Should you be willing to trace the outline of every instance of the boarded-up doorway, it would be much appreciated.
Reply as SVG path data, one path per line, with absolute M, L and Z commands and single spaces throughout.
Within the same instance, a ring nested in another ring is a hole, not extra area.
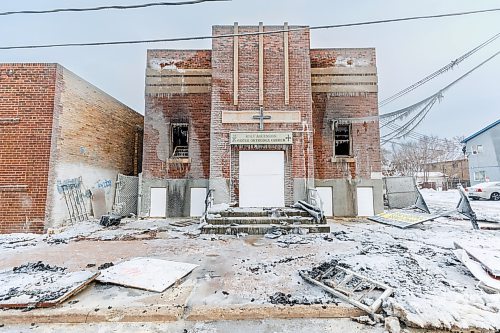
M 317 192 L 322 201 L 323 205 L 323 207 L 324 215 L 329 217 L 333 216 L 333 194 L 332 187 L 316 187 Z
M 374 215 L 373 192 L 373 188 L 371 187 L 357 187 L 357 208 L 358 216 L 372 216 Z
M 190 206 L 190 216 L 193 217 L 198 217 L 203 215 L 205 208 L 206 188 L 191 188 L 190 195 L 191 195 Z
M 166 217 L 167 192 L 167 188 L 154 188 L 154 187 L 150 189 L 151 206 L 150 211 L 150 217 Z
M 240 151 L 239 156 L 239 207 L 284 207 L 285 202 L 284 197 L 284 151 Z

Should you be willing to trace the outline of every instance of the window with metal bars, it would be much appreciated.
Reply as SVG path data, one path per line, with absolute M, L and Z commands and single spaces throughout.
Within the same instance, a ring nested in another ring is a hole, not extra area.
M 189 127 L 187 123 L 174 123 L 171 128 L 172 138 L 172 158 L 189 158 Z

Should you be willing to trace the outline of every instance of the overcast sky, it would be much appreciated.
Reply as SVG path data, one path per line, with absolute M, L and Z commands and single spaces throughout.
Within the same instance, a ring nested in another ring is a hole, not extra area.
M 422 0 L 416 1 L 376 0 L 339 1 L 335 0 L 233 0 L 229 2 L 216 2 L 185 6 L 157 7 L 122 11 L 115 10 L 96 12 L 0 16 L 1 46 L 35 44 L 164 38 L 203 35 L 211 35 L 211 25 L 232 24 L 237 21 L 242 25 L 252 25 L 262 21 L 266 24 L 281 24 L 286 21 L 291 24 L 315 26 L 421 15 L 426 15 L 500 7 L 499 0 Z M 376 47 L 379 78 L 379 100 L 386 98 L 448 63 L 500 31 L 500 12 L 467 16 L 315 31 L 311 31 L 311 47 Z M 210 41 L 183 42 L 112 46 L 62 48 L 0 51 L 0 62 L 55 62 L 59 63 L 139 112 L 144 113 L 144 75 L 146 63 L 146 49 L 153 48 L 202 49 L 211 47 Z M 459 135 L 469 135 L 500 118 L 500 55 L 447 92 L 440 104 L 436 105 L 417 131 L 421 133 L 449 137 Z M 500 49 L 500 38 L 450 72 L 439 77 L 414 92 L 381 109 L 382 114 L 414 103 L 434 93 Z M 1 1 L 0 11 L 47 9 L 59 7 L 83 7 L 148 3 L 156 0 L 99 0 L 25 0 L 21 1 Z

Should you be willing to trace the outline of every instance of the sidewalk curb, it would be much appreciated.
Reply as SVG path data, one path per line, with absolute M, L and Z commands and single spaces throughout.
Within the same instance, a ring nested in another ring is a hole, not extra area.
M 352 307 L 325 305 L 297 305 L 293 306 L 271 305 L 234 305 L 219 307 L 204 306 L 185 307 L 181 305 L 174 305 L 170 306 L 150 306 L 116 309 L 104 309 L 97 311 L 93 309 L 86 311 L 68 311 L 68 309 L 38 309 L 28 312 L 22 312 L 18 310 L 11 310 L 0 313 L 0 324 L 21 324 L 32 323 L 45 324 L 68 323 L 76 324 L 81 323 L 124 322 L 172 322 L 182 319 L 188 321 L 246 320 L 273 319 L 327 318 L 349 318 L 364 315 L 364 311 Z

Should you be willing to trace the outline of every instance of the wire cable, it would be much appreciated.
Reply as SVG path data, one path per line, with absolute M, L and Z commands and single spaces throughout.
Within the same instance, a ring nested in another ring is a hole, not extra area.
M 0 12 L 0 16 L 16 15 L 25 14 L 45 14 L 65 12 L 84 12 L 91 11 L 114 10 L 120 10 L 135 9 L 152 7 L 163 6 L 176 6 L 197 4 L 207 2 L 211 2 L 230 1 L 232 0 L 190 0 L 192 1 L 170 2 L 159 2 L 142 4 L 132 5 L 124 5 L 104 6 L 85 8 L 61 8 L 45 10 L 28 10 L 16 11 Z
M 494 41 L 500 37 L 500 33 L 498 33 L 487 40 L 461 56 L 451 62 L 447 65 L 441 68 L 417 82 L 410 86 L 387 98 L 383 100 L 379 103 L 379 107 L 382 107 L 407 94 L 422 85 L 440 75 L 452 69 L 456 66 L 461 62 L 473 54 Z
M 388 23 L 426 19 L 430 19 L 468 15 L 484 13 L 496 12 L 500 11 L 500 8 L 494 8 L 488 9 L 451 13 L 433 15 L 419 16 L 399 18 L 379 20 L 341 24 L 306 27 L 289 28 L 287 31 L 282 29 L 278 30 L 259 32 L 254 32 L 234 34 L 228 34 L 204 36 L 187 37 L 167 38 L 143 40 L 116 41 L 100 42 L 76 43 L 45 44 L 33 45 L 9 46 L 4 46 L 0 47 L 0 50 L 25 49 L 51 48 L 58 47 L 72 47 L 95 46 L 113 45 L 136 44 L 156 43 L 165 42 L 173 42 L 199 40 L 206 40 L 231 37 L 239 37 L 265 35 L 306 30 L 317 30 L 370 25 Z
M 389 140 L 392 140 L 404 138 L 416 128 L 424 119 L 430 111 L 436 102 L 442 98 L 444 92 L 482 66 L 500 54 L 500 51 L 497 52 L 470 70 L 443 88 L 436 93 L 425 99 L 422 101 L 428 101 L 422 109 L 406 123 L 394 130 L 380 137 L 382 142 Z M 410 108 L 410 112 L 403 113 L 395 118 L 385 121 L 382 127 L 387 126 L 387 124 L 407 116 L 414 111 Z M 397 115 L 398 111 L 392 113 Z M 406 110 L 406 108 L 401 110 Z

